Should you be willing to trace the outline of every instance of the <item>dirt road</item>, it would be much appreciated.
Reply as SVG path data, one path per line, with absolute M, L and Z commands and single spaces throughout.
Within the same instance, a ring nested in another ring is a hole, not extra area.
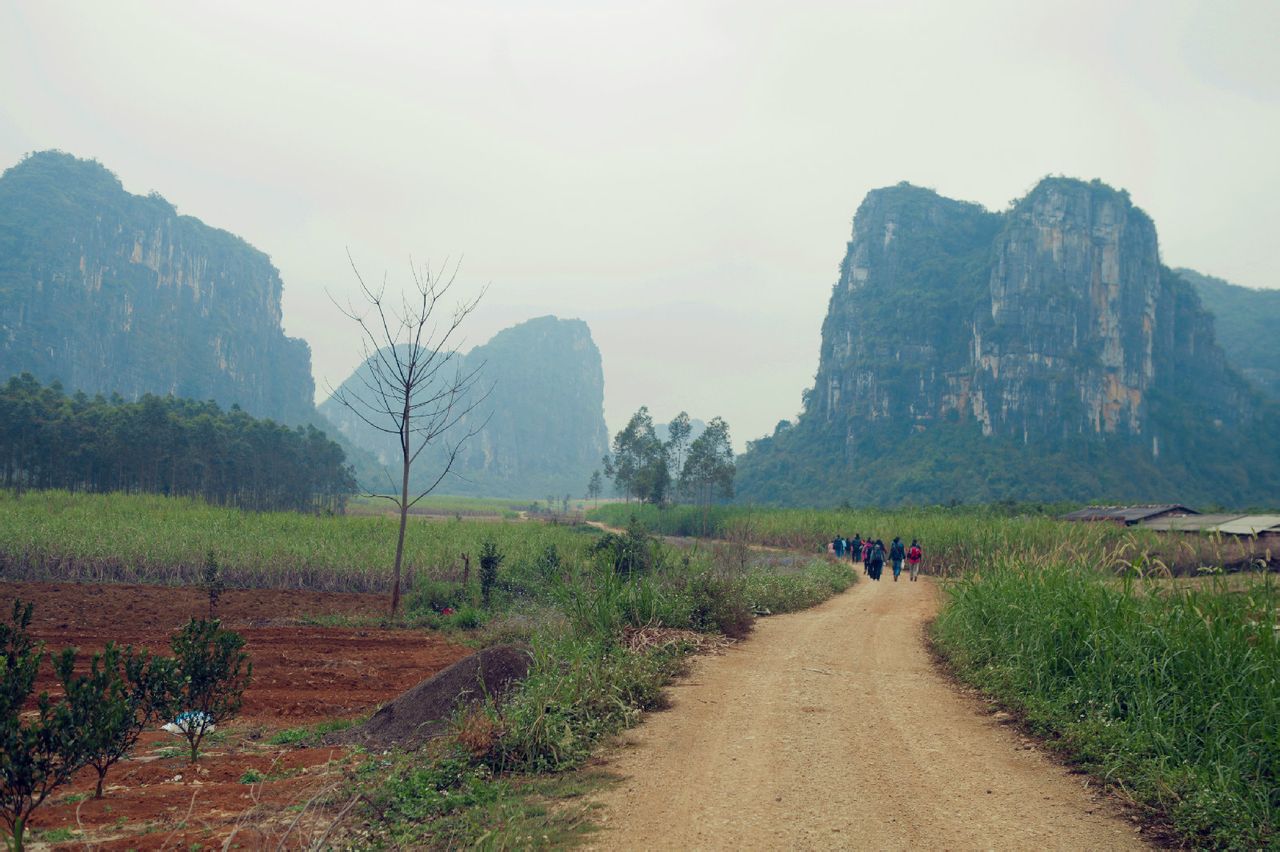
M 673 689 L 674 708 L 650 717 L 605 758 L 624 781 L 599 795 L 604 828 L 592 841 L 600 849 L 1042 849 L 1112 849 L 1141 847 L 1142 837 L 1104 798 L 1090 794 L 1083 776 L 1068 774 L 936 672 L 923 643 L 923 624 L 937 609 L 937 591 L 932 583 L 893 582 L 889 574 L 880 584 L 866 581 L 814 610 L 759 620 L 754 636 L 722 656 L 698 658 L 689 677 Z

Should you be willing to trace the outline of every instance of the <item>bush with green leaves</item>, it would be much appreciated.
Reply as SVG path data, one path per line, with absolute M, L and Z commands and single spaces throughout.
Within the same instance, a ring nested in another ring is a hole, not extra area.
M 427 577 L 420 577 L 415 582 L 412 591 L 408 597 L 406 609 L 410 616 L 431 613 L 443 613 L 445 609 L 458 610 L 466 603 L 468 596 L 466 588 L 460 583 L 434 579 Z
M 744 593 L 744 582 L 722 572 L 710 571 L 699 571 L 688 576 L 685 592 L 689 601 L 689 627 L 700 632 L 718 632 L 732 638 L 742 638 L 750 633 L 754 624 L 754 612 Z
M 241 708 L 243 693 L 252 678 L 252 664 L 243 648 L 245 641 L 239 634 L 222 628 L 218 620 L 191 619 L 170 641 L 175 656 L 177 684 L 174 704 L 183 711 L 176 720 L 189 744 L 191 763 L 197 762 L 200 743 L 211 728 L 235 716 Z
M 681 648 L 671 646 L 635 652 L 618 646 L 564 638 L 536 645 L 534 665 L 520 689 L 499 706 L 489 701 L 483 709 L 496 733 L 477 759 L 497 771 L 552 772 L 578 767 L 589 755 L 592 747 L 603 738 L 634 724 L 641 712 L 663 706 L 662 687 L 680 666 Z
M 642 524 L 632 517 L 624 533 L 607 533 L 592 545 L 591 554 L 613 569 L 617 574 L 630 577 L 634 574 L 649 572 L 662 566 L 663 560 L 661 545 Z
M 483 607 L 490 607 L 492 591 L 498 581 L 498 570 L 505 558 L 504 554 L 500 551 L 494 539 L 486 538 L 482 543 L 480 553 L 480 568 L 479 575 Z
M 103 652 L 92 655 L 88 673 L 79 675 L 74 672 L 75 652 L 68 649 L 55 660 L 55 669 L 62 685 L 83 759 L 97 771 L 95 798 L 102 798 L 104 781 L 109 768 L 131 751 L 143 731 L 157 720 L 166 718 L 172 713 L 176 682 L 174 661 L 108 643 Z
M 23 716 L 23 709 L 33 692 L 44 646 L 29 634 L 33 606 L 15 599 L 10 624 L 0 624 L 0 816 L 10 835 L 9 845 L 16 850 L 23 850 L 25 828 L 32 812 L 42 804 L 56 788 L 67 782 L 87 761 L 70 707 L 65 701 L 54 703 L 45 692 L 38 695 L 36 716 Z

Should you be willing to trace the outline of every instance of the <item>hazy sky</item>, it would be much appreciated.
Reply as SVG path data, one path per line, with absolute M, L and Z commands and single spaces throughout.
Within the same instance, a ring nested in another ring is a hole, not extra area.
M 209 3 L 0 1 L 0 164 L 7 168 L 29 151 L 56 148 L 102 161 L 135 193 L 157 190 L 185 213 L 236 233 L 270 255 L 283 275 L 285 330 L 311 343 L 318 388 L 341 382 L 358 361 L 357 337 L 324 294 L 351 294 L 348 247 L 366 275 L 406 282 L 409 261 L 463 255 L 463 284 L 491 289 L 467 329 L 470 346 L 515 322 L 548 313 L 587 320 L 604 357 L 606 418 L 612 433 L 643 403 L 661 420 L 683 408 L 701 419 L 724 415 L 739 446 L 794 414 L 817 366 L 819 331 L 855 210 L 867 190 L 905 180 L 999 209 L 1050 172 L 1102 180 L 1127 189 L 1158 223 L 1164 259 L 1251 286 L 1275 288 L 1280 156 L 1280 3 L 1270 2 L 695 2 Z

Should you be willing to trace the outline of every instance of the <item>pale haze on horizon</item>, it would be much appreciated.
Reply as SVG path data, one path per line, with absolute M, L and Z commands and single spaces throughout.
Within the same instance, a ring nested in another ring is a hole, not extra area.
M 358 335 L 329 300 L 356 296 L 347 250 L 368 278 L 407 285 L 409 265 L 462 257 L 460 288 L 489 290 L 465 329 L 468 347 L 517 322 L 548 314 L 586 320 L 604 357 L 606 417 L 611 434 L 643 403 L 662 421 L 683 409 L 697 418 L 726 417 L 738 448 L 794 415 L 817 366 L 820 329 L 855 210 L 868 190 L 905 180 L 998 210 L 1049 173 L 1100 180 L 1125 189 L 1158 225 L 1163 260 L 1252 287 L 1280 287 L 1273 257 L 1280 172 L 1280 4 L 1272 2 L 1169 2 L 420 3 L 313 3 L 5 2 L 0 10 L 0 169 L 16 164 L 27 152 L 55 148 L 103 163 L 134 193 L 159 192 L 185 213 L 237 234 L 272 257 L 284 280 L 284 328 L 310 342 L 319 397 L 359 362 Z

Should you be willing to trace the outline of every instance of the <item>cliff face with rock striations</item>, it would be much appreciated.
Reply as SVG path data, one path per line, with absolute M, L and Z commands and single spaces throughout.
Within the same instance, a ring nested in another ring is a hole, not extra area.
M 239 405 L 251 414 L 295 425 L 315 418 L 309 347 L 304 341 L 284 336 L 281 324 L 282 280 L 267 256 L 234 235 L 181 215 L 159 195 L 143 197 L 126 193 L 118 179 L 101 165 L 57 152 L 42 152 L 29 157 L 0 176 L 0 371 L 6 376 L 29 371 L 43 381 L 59 380 L 67 389 L 135 398 L 147 392 Z
M 1215 460 L 1196 458 L 1216 443 L 1227 450 L 1235 436 L 1255 434 L 1262 399 L 1227 362 L 1214 339 L 1213 321 L 1189 285 L 1160 263 L 1155 225 L 1124 193 L 1095 182 L 1050 177 L 1001 215 L 906 184 L 871 192 L 860 207 L 824 325 L 818 372 L 798 423 L 754 444 L 740 467 L 739 491 L 749 498 L 778 502 L 848 499 L 877 502 L 1014 499 L 1170 498 L 1232 500 L 1277 497 L 1278 486 Z M 975 467 L 964 472 L 959 456 L 971 456 Z M 880 471 L 873 483 L 859 473 Z M 826 497 L 806 496 L 806 487 Z

